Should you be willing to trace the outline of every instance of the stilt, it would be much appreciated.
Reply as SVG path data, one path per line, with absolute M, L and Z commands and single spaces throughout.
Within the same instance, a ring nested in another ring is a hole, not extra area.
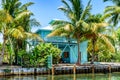
M 94 65 L 92 65 L 92 73 L 94 73 L 95 72 Z
M 76 65 L 74 63 L 73 70 L 73 74 L 76 74 Z
M 110 74 L 111 72 L 111 65 L 108 66 L 109 72 Z
M 52 74 L 53 76 L 55 71 L 54 70 L 54 64 L 52 67 Z

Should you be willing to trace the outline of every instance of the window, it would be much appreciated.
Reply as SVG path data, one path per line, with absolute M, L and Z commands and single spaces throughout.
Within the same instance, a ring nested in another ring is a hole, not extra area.
M 64 58 L 69 58 L 69 52 L 64 52 Z

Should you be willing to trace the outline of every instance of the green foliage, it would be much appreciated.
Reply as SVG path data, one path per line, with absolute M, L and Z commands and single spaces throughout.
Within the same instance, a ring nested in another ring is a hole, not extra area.
M 112 53 L 108 51 L 105 51 L 98 54 L 98 61 L 101 62 L 108 62 L 115 61 L 113 55 L 115 53 Z
M 98 61 L 101 62 L 120 62 L 120 52 L 114 53 L 112 53 L 108 51 L 105 51 L 98 54 Z
M 20 50 L 18 54 L 18 61 L 19 65 L 23 66 L 24 67 L 33 67 L 46 66 L 47 62 L 47 60 L 48 56 L 52 54 L 53 58 L 53 63 L 57 63 L 59 61 L 60 57 L 60 51 L 61 53 L 60 49 L 59 49 L 55 46 L 54 46 L 50 43 L 40 43 L 39 45 L 35 46 L 35 47 L 32 51 L 31 53 L 28 53 L 24 50 Z
M 36 60 L 34 61 L 37 61 L 39 63 L 46 63 L 47 61 L 48 56 L 49 56 L 51 53 L 53 57 L 53 61 L 54 63 L 58 62 L 58 61 L 60 58 L 60 49 L 59 49 L 51 44 L 52 43 L 41 43 L 35 47 L 33 51 L 33 58 L 34 56 Z
M 116 62 L 120 62 L 120 51 L 114 54 L 113 55 L 114 61 Z
M 30 58 L 30 54 L 29 54 L 24 50 L 19 50 L 18 54 L 17 58 L 18 56 L 18 60 L 16 61 L 18 61 L 18 65 L 25 66 L 25 67 L 29 67 L 30 65 L 30 60 L 29 62 Z

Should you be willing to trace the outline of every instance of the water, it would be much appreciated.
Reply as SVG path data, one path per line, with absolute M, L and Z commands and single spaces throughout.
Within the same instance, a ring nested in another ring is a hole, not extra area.
M 0 77 L 0 80 L 120 80 L 120 73 L 114 73 L 110 74 L 84 74 L 70 75 L 55 75 L 53 76 L 49 75 L 45 75 L 31 76 L 32 75 L 26 76 L 13 76 L 9 77 L 11 76 L 4 77 Z

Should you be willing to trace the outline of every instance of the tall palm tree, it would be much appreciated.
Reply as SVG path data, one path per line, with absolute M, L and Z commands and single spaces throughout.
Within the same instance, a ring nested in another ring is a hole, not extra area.
M 12 18 L 10 14 L 9 16 L 9 12 L 8 14 L 5 10 L 0 10 L 0 31 L 3 35 L 3 43 L 1 53 L 1 60 L 2 60 L 4 55 L 5 49 L 6 39 L 7 41 L 6 31 L 8 26 L 7 25 L 11 23 L 12 23 Z M 1 63 L 1 62 L 0 61 L 0 63 Z
M 30 2 L 23 5 L 22 4 L 19 0 L 2 0 L 2 8 L 8 12 L 12 17 L 13 19 L 13 23 L 8 25 L 9 27 L 9 31 L 8 29 L 7 33 L 10 32 L 10 33 L 9 35 L 12 40 L 11 40 L 14 45 L 13 46 L 17 48 L 14 48 L 15 56 L 15 63 L 17 63 L 17 54 L 20 49 L 22 49 L 26 50 L 27 43 L 26 42 L 27 39 L 25 38 L 29 38 L 27 37 L 31 35 L 30 34 L 34 37 L 35 36 L 36 38 L 36 35 L 31 32 L 31 25 L 32 25 L 34 24 L 38 26 L 40 24 L 34 19 L 31 20 L 30 17 L 34 14 L 28 10 L 27 9 L 27 8 L 34 3 Z M 15 32 L 16 33 L 19 32 L 17 33 L 20 33 L 16 36 Z M 40 37 L 39 39 L 41 40 Z M 31 23 L 32 21 L 32 24 Z
M 81 56 L 80 50 L 80 46 L 78 45 L 80 45 L 80 41 L 84 34 L 88 26 L 88 24 L 86 24 L 84 20 L 88 17 L 90 8 L 91 8 L 90 1 L 91 3 L 91 0 L 89 1 L 87 6 L 84 10 L 81 2 L 81 0 L 69 0 L 69 2 L 68 2 L 64 0 L 62 0 L 62 2 L 65 6 L 64 7 L 60 7 L 59 10 L 63 11 L 69 20 L 70 21 L 59 20 L 55 20 L 50 23 L 54 28 L 54 31 L 53 29 L 52 33 L 49 34 L 48 37 L 55 36 L 65 36 L 69 38 L 73 38 L 76 39 L 78 46 L 78 57 L 77 64 L 81 65 L 80 64 L 80 60 L 81 60 L 80 56 Z M 70 3 L 72 4 L 69 4 Z
M 117 26 L 117 25 L 120 20 L 120 1 L 118 0 L 104 0 L 105 2 L 108 1 L 112 1 L 114 5 L 112 6 L 107 6 L 105 9 L 105 14 L 106 18 L 109 18 L 109 23 L 112 23 L 113 26 Z
M 96 48 L 99 48 L 99 45 L 98 44 L 100 43 L 108 47 L 109 47 L 109 48 L 112 52 L 116 52 L 115 51 L 113 44 L 112 45 L 111 40 L 113 40 L 109 35 L 105 34 L 105 32 L 108 26 L 108 24 L 103 20 L 102 15 L 98 14 L 96 15 L 91 15 L 86 21 L 88 24 L 89 22 L 89 29 L 88 34 L 87 32 L 84 36 L 89 39 L 90 39 L 90 41 L 92 45 L 92 50 L 91 48 L 92 52 L 92 58 L 91 62 L 93 65 L 94 61 L 94 57 L 96 50 Z

